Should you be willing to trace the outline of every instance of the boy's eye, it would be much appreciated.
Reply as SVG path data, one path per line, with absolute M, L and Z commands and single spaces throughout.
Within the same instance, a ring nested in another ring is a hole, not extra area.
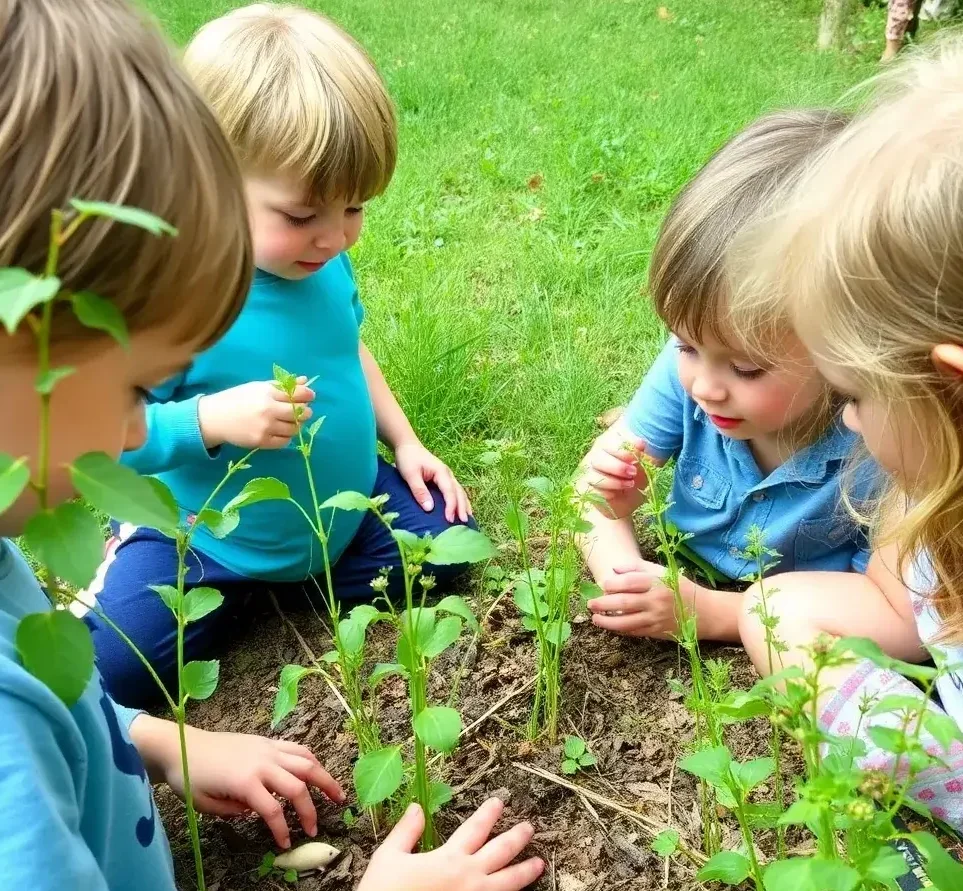
M 677 349 L 680 353 L 688 355 L 696 355 L 696 349 L 692 346 L 681 341 L 677 342 Z
M 766 373 L 766 369 L 758 368 L 746 369 L 733 365 L 732 369 L 736 376 L 743 379 L 752 380 L 758 379 Z
M 315 215 L 311 214 L 307 216 L 301 217 L 296 216 L 283 212 L 282 213 L 290 225 L 297 227 L 302 227 L 307 225 L 315 219 Z
M 364 208 L 363 206 L 355 206 L 347 208 L 346 213 L 351 216 L 357 215 L 363 212 Z

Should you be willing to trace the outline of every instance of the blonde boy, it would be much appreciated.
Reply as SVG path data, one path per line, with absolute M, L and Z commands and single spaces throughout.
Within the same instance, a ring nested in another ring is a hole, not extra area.
M 467 496 L 448 468 L 422 445 L 359 335 L 363 312 L 347 252 L 359 238 L 366 202 L 387 188 L 397 160 L 397 137 L 394 110 L 374 65 L 355 41 L 325 17 L 294 7 L 259 4 L 234 11 L 202 28 L 185 52 L 187 69 L 209 101 L 240 159 L 253 238 L 255 277 L 245 308 L 221 343 L 197 357 L 189 368 L 151 391 L 145 446 L 125 456 L 131 466 L 164 479 L 188 515 L 196 512 L 223 477 L 228 464 L 257 447 L 250 475 L 279 477 L 290 486 L 293 498 L 308 510 L 340 490 L 387 495 L 399 529 L 437 534 L 455 522 L 471 522 Z M 306 580 L 325 577 L 322 554 L 302 514 L 291 503 L 269 502 L 254 505 L 237 531 L 222 540 L 199 530 L 188 583 L 217 586 L 226 597 L 225 605 L 191 628 L 188 659 L 208 652 L 225 636 L 234 606 L 264 581 L 298 588 Z M 173 677 L 175 632 L 170 613 L 149 586 L 170 583 L 175 564 L 171 542 L 146 529 L 124 528 L 96 600 L 148 656 L 163 679 Z M 370 581 L 398 560 L 395 542 L 375 517 L 345 511 L 325 515 L 336 596 L 344 602 L 371 597 Z M 145 671 L 111 629 L 90 614 L 98 657 L 110 691 L 124 704 L 147 703 L 156 691 Z M 310 489 L 300 453 L 286 447 L 296 435 L 295 408 L 272 383 L 274 363 L 305 377 L 294 395 L 307 420 L 324 417 L 311 454 L 315 490 Z M 460 572 L 461 567 L 438 567 L 436 580 L 443 589 Z M 378 438 L 394 452 L 394 466 L 377 457 Z M 390 590 L 400 590 L 400 572 L 392 575 Z M 230 499 L 238 490 L 228 485 L 219 497 Z

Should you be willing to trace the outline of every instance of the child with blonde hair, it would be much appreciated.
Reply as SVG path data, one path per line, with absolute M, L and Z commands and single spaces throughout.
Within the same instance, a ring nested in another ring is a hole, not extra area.
M 467 495 L 445 464 L 422 445 L 360 336 L 364 313 L 347 252 L 360 237 L 366 202 L 385 191 L 396 165 L 397 137 L 394 109 L 372 61 L 351 37 L 323 16 L 295 7 L 261 3 L 235 10 L 201 28 L 185 51 L 185 66 L 217 116 L 241 162 L 256 268 L 247 303 L 225 337 L 180 373 L 149 391 L 146 444 L 125 456 L 126 463 L 165 482 L 188 517 L 200 509 L 232 463 L 257 447 L 248 476 L 278 477 L 289 486 L 293 499 L 308 511 L 340 490 L 389 496 L 388 509 L 398 515 L 394 526 L 421 535 L 471 521 Z M 217 587 L 225 604 L 188 628 L 185 658 L 201 658 L 229 634 L 235 612 L 249 595 L 273 583 L 275 591 L 289 590 L 302 601 L 302 582 L 325 579 L 322 552 L 302 513 L 291 503 L 272 501 L 252 505 L 237 529 L 221 540 L 204 528 L 195 532 L 186 583 Z M 151 586 L 173 583 L 177 563 L 173 541 L 151 530 L 118 526 L 98 584 L 87 596 L 135 642 L 167 684 L 174 679 L 176 630 L 171 615 Z M 373 514 L 323 510 L 336 597 L 349 602 L 372 597 L 370 583 L 383 567 L 391 567 L 389 594 L 402 590 L 396 541 Z M 127 705 L 146 704 L 157 697 L 157 688 L 142 664 L 98 615 L 86 614 L 110 693 Z M 314 488 L 309 483 L 300 451 L 289 446 L 297 434 L 296 409 L 303 410 L 302 423 L 324 418 L 310 454 Z M 292 402 L 272 383 L 274 364 L 302 377 Z M 438 589 L 450 586 L 463 567 L 433 567 Z M 212 506 L 221 507 L 244 484 L 243 474 L 223 488 Z M 394 452 L 394 466 L 378 456 L 378 438 Z
M 836 141 L 800 185 L 788 208 L 751 241 L 746 252 L 755 259 L 740 290 L 736 316 L 766 339 L 769 331 L 757 321 L 771 303 L 783 307 L 823 375 L 848 401 L 843 418 L 890 477 L 890 489 L 876 511 L 873 554 L 865 577 L 807 573 L 771 579 L 778 592 L 768 603 L 780 619 L 776 634 L 794 648 L 781 659 L 786 665 L 804 662 L 803 648 L 820 634 L 871 637 L 891 656 L 914 662 L 927 658 L 920 642 L 941 653 L 954 669 L 937 683 L 942 708 L 963 729 L 963 412 L 963 44 L 957 38 L 930 55 L 908 60 L 878 85 L 876 99 Z M 918 689 L 899 675 L 863 662 L 825 672 L 821 722 L 830 733 L 846 736 L 858 731 L 870 749 L 861 764 L 893 774 L 895 756 L 874 746 L 866 730 L 880 723 L 896 726 L 897 714 L 861 718 L 860 703 L 890 695 L 919 695 Z M 921 772 L 910 791 L 936 815 L 963 831 L 963 746 L 956 742 L 947 750 L 923 728 L 921 742 L 944 762 Z M 745 645 L 759 672 L 770 672 L 763 629 L 748 597 L 740 628 Z
M 48 458 L 47 497 L 51 509 L 74 495 L 67 465 L 91 450 L 116 454 L 141 436 L 141 393 L 178 369 L 230 328 L 249 288 L 251 252 L 241 181 L 235 159 L 210 110 L 172 60 L 163 38 L 122 0 L 1 0 L 0 22 L 0 264 L 43 273 L 53 210 L 67 208 L 72 197 L 132 205 L 160 216 L 180 230 L 177 238 L 158 238 L 142 229 L 101 220 L 84 223 L 62 247 L 57 268 L 64 294 L 89 289 L 123 312 L 131 348 L 75 321 L 66 298 L 47 305 L 52 307 L 50 360 L 70 372 L 59 381 L 51 397 L 49 455 L 38 449 L 41 410 L 36 385 L 36 309 L 0 346 L 0 455 L 24 456 L 32 467 Z M 29 487 L 0 514 L 0 648 L 0 873 L 7 888 L 175 891 L 170 848 L 152 798 L 151 783 L 163 781 L 184 792 L 177 725 L 114 705 L 96 668 L 84 692 L 70 707 L 20 662 L 16 632 L 23 617 L 54 609 L 10 537 L 19 535 L 38 505 Z M 308 787 L 315 786 L 336 802 L 345 795 L 308 749 L 288 741 L 186 729 L 194 803 L 201 811 L 227 816 L 254 810 L 262 814 L 280 847 L 291 843 L 279 795 L 291 801 L 307 834 L 316 835 L 318 818 Z M 543 865 L 536 859 L 509 866 L 533 833 L 526 823 L 487 841 L 503 807 L 493 799 L 468 819 L 445 846 L 427 855 L 412 855 L 423 825 L 420 810 L 411 808 L 374 856 L 360 887 L 366 891 L 518 891 L 536 879 Z
M 624 635 L 666 637 L 677 631 L 675 598 L 660 580 L 662 567 L 642 560 L 631 517 L 646 496 L 646 480 L 636 461 L 641 452 L 657 465 L 675 458 L 676 465 L 667 520 L 691 536 L 686 545 L 719 575 L 737 580 L 756 568 L 744 553 L 752 526 L 766 529 L 766 544 L 780 553 L 783 571 L 864 569 L 868 556 L 864 535 L 841 505 L 840 472 L 856 438 L 838 421 L 838 405 L 781 313 L 779 342 L 768 355 L 752 349 L 733 321 L 724 267 L 738 234 L 760 220 L 787 194 L 810 160 L 845 126 L 846 116 L 825 109 L 769 113 L 753 123 L 720 149 L 674 202 L 662 226 L 650 263 L 650 290 L 656 312 L 673 333 L 620 420 L 599 437 L 585 459 L 581 485 L 606 499 L 603 507 L 589 503 L 586 516 L 594 528 L 582 545 L 587 561 L 604 594 L 589 603 L 595 625 Z M 685 578 L 682 593 L 696 617 L 699 637 L 737 641 L 741 594 L 710 589 Z

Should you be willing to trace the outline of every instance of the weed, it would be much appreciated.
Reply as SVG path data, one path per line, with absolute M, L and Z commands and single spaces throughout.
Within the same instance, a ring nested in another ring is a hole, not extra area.
M 561 769 L 563 773 L 570 775 L 597 764 L 597 760 L 594 754 L 590 752 L 584 740 L 576 736 L 569 736 L 565 739 Z
M 262 879 L 269 876 L 279 878 L 290 884 L 295 884 L 298 880 L 298 872 L 294 869 L 290 869 L 282 870 L 274 866 L 276 855 L 272 852 L 267 852 L 264 856 L 256 872 L 257 879 Z

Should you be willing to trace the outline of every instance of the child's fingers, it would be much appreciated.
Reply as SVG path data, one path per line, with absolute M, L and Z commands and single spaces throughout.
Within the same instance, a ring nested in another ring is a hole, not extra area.
M 309 403 L 315 399 L 316 395 L 314 391 L 303 384 L 306 378 L 299 380 L 299 384 L 295 388 L 291 396 L 274 386 L 271 391 L 275 401 L 286 404 L 296 403 L 301 404 Z
M 503 833 L 490 840 L 479 850 L 475 856 L 486 873 L 493 873 L 506 867 L 529 843 L 534 833 L 534 829 L 530 823 L 520 823 Z
M 494 826 L 504 810 L 504 803 L 495 797 L 486 801 L 454 832 L 446 846 L 464 853 L 473 854 L 485 844 Z
M 634 481 L 611 476 L 603 475 L 593 470 L 589 471 L 587 479 L 589 486 L 604 497 L 609 497 L 615 495 L 620 495 L 627 490 L 632 488 L 636 485 Z
M 265 786 L 260 783 L 255 783 L 245 796 L 250 809 L 259 814 L 264 821 L 279 847 L 285 849 L 290 848 L 290 831 L 285 819 L 283 806 Z
M 292 804 L 305 831 L 310 836 L 314 836 L 317 831 L 317 811 L 306 782 L 279 765 L 274 765 L 265 770 L 265 784 L 272 792 L 285 798 Z
M 644 594 L 649 591 L 657 580 L 651 574 L 641 571 L 634 571 L 615 575 L 610 575 L 603 579 L 600 586 L 605 594 L 609 595 L 626 594 Z
M 641 612 L 646 608 L 645 595 L 630 593 L 609 594 L 590 600 L 587 605 L 593 613 L 620 613 L 624 614 Z
M 617 455 L 603 450 L 592 455 L 590 462 L 592 469 L 603 475 L 626 480 L 634 480 L 638 474 L 634 463 L 628 463 Z
M 633 613 L 625 615 L 611 616 L 597 613 L 592 616 L 592 623 L 600 628 L 616 633 L 633 636 L 651 636 L 651 623 L 647 618 L 647 613 Z
M 392 851 L 411 854 L 420 839 L 424 830 L 425 822 L 423 812 L 419 806 L 413 803 L 408 807 L 403 816 L 386 838 L 378 851 Z
M 513 865 L 488 878 L 484 887 L 486 891 L 520 891 L 535 882 L 544 871 L 545 863 L 540 858 L 534 857 L 521 863 Z
M 453 523 L 459 510 L 458 491 L 459 486 L 449 468 L 445 467 L 436 473 L 433 481 L 443 496 L 445 507 L 445 517 L 448 523 Z
M 266 415 L 275 421 L 292 424 L 303 423 L 310 419 L 313 413 L 310 407 L 298 406 L 283 402 L 278 402 L 268 407 Z
M 278 764 L 309 785 L 318 788 L 326 797 L 335 802 L 340 802 L 344 800 L 345 794 L 341 787 L 327 771 L 315 760 L 298 754 L 284 752 L 277 755 Z

